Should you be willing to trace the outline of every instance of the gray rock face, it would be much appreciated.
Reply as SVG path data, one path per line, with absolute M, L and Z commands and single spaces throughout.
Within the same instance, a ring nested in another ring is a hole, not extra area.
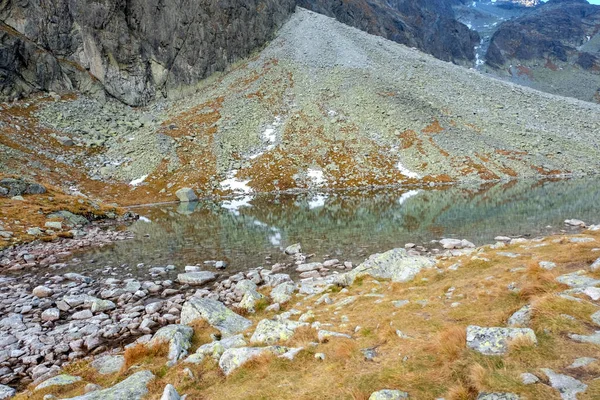
M 169 325 L 157 330 L 149 344 L 151 346 L 163 342 L 169 342 L 169 347 L 168 360 L 167 365 L 172 366 L 187 355 L 187 351 L 191 345 L 191 339 L 194 332 L 192 328 L 186 325 Z
M 259 356 L 270 353 L 278 355 L 283 355 L 289 350 L 281 346 L 270 346 L 268 347 L 254 347 L 234 348 L 226 350 L 221 357 L 219 361 L 219 365 L 223 372 L 228 375 L 236 369 L 248 361 Z
M 526 328 L 512 328 L 490 327 L 467 326 L 467 346 L 472 349 L 486 355 L 501 355 L 507 352 L 509 341 L 522 337 L 530 339 L 533 343 L 537 343 L 537 338 L 533 330 Z
M 509 319 L 508 322 L 508 326 L 513 327 L 518 327 L 520 326 L 524 327 L 528 326 L 531 320 L 532 314 L 532 309 L 530 305 L 527 305 L 516 311 Z
M 221 357 L 225 350 L 232 348 L 238 348 L 247 346 L 247 343 L 244 339 L 243 335 L 236 335 L 231 337 L 225 338 L 219 341 L 215 341 L 201 346 L 196 351 L 195 355 L 210 356 L 217 359 L 217 360 Z
M 22 179 L 5 178 L 0 180 L 0 187 L 3 191 L 0 191 L 0 196 L 7 197 L 12 197 L 24 195 L 29 194 L 42 194 L 46 193 L 46 188 L 38 183 L 34 183 L 26 181 Z M 2 37 L 2 30 L 0 30 L 0 40 Z M 0 59 L 0 70 L 1 72 L 1 65 L 2 61 Z M 2 10 L 0 5 L 0 16 Z M 2 76 L 0 71 L 0 77 Z
M 35 391 L 39 390 L 53 386 L 63 386 L 72 384 L 81 381 L 80 377 L 63 374 L 61 374 L 48 379 L 36 386 Z
M 364 276 L 371 276 L 375 278 L 390 279 L 394 282 L 406 282 L 410 281 L 424 268 L 429 268 L 435 266 L 435 261 L 426 257 L 409 255 L 405 249 L 397 248 L 381 254 L 372 255 L 368 259 L 353 270 L 345 274 L 339 276 L 339 283 L 343 285 L 349 285 L 353 283 L 356 278 Z
M 92 368 L 96 369 L 98 373 L 102 375 L 106 375 L 116 373 L 120 371 L 125 363 L 124 357 L 120 355 L 106 355 L 96 359 L 90 364 Z
M 577 400 L 577 394 L 585 392 L 587 389 L 587 385 L 581 382 L 576 379 L 566 375 L 556 373 L 550 369 L 541 369 L 547 376 L 550 381 L 550 385 L 555 389 L 558 390 L 563 400 Z
M 173 385 L 169 384 L 167 384 L 164 389 L 163 394 L 161 397 L 161 400 L 180 400 L 181 398 Z
M 273 33 L 294 10 L 295 2 L 291 0 L 231 0 L 224 2 L 163 2 L 159 0 L 138 0 L 123 2 L 112 0 L 100 2 L 89 0 L 70 2 L 64 0 L 36 1 L 12 1 L 0 3 L 0 18 L 5 28 L 0 30 L 0 99 L 14 98 L 40 90 L 59 92 L 74 89 L 103 95 L 105 91 L 122 102 L 136 106 L 146 104 L 157 96 L 176 93 L 184 86 L 193 84 L 215 72 L 222 70 L 232 62 L 245 56 L 271 38 Z
M 259 322 L 255 331 L 250 340 L 254 343 L 271 345 L 288 340 L 292 337 L 296 329 L 302 326 L 308 326 L 308 323 L 302 323 L 286 320 L 281 321 L 264 319 Z
M 279 285 L 272 289 L 270 296 L 272 298 L 273 302 L 282 304 L 288 302 L 291 298 L 295 290 L 295 285 L 290 282 L 286 282 Z
M 383 389 L 376 392 L 374 392 L 370 395 L 369 400 L 393 400 L 408 399 L 409 397 L 408 393 L 398 390 Z
M 8 386 L 4 385 L 0 385 L 0 400 L 3 400 L 8 399 L 12 397 L 16 394 L 16 390 Z
M 133 400 L 142 400 L 148 393 L 147 386 L 154 377 L 154 375 L 149 371 L 145 370 L 136 373 L 121 382 L 110 388 L 89 393 L 82 396 L 78 396 L 67 400 L 118 400 L 122 399 Z
M 225 336 L 231 336 L 243 331 L 252 325 L 251 321 L 245 318 L 240 316 L 229 309 L 219 301 L 203 298 L 201 299 L 193 298 L 184 304 L 181 313 L 181 324 L 188 324 L 198 319 L 204 319 L 212 326 L 219 330 Z
M 198 200 L 198 198 L 196 194 L 193 189 L 189 188 L 181 188 L 175 193 L 180 202 L 193 202 Z

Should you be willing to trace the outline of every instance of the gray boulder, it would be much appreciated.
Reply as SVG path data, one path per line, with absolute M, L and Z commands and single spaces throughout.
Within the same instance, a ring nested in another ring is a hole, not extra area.
M 270 296 L 273 302 L 282 304 L 290 301 L 295 290 L 295 285 L 291 282 L 286 282 L 276 286 L 276 287 L 271 290 Z
M 170 384 L 167 384 L 164 390 L 160 400 L 180 400 L 181 398 L 178 393 L 174 386 Z
M 520 309 L 515 312 L 508 320 L 508 326 L 513 327 L 524 327 L 528 326 L 531 320 L 532 314 L 532 310 L 531 305 L 526 305 Z
M 181 359 L 188 355 L 187 351 L 191 345 L 191 339 L 194 333 L 193 329 L 186 325 L 175 325 L 169 325 L 162 328 L 157 331 L 149 343 L 150 346 L 158 344 L 162 342 L 167 342 L 169 345 L 169 349 L 167 366 L 173 366 Z
M 519 396 L 515 394 L 511 393 L 489 393 L 483 392 L 478 394 L 477 400 L 519 400 Z
M 8 386 L 0 384 L 0 400 L 3 400 L 8 399 L 12 397 L 16 394 L 16 390 Z
M 258 301 L 265 298 L 262 294 L 254 290 L 250 290 L 245 293 L 239 303 L 238 307 L 246 310 L 254 314 L 256 304 Z
M 281 342 L 289 340 L 293 335 L 296 329 L 303 326 L 308 326 L 308 324 L 304 323 L 286 320 L 272 320 L 264 319 L 259 322 L 255 331 L 250 340 L 252 343 L 272 345 Z
M 193 272 L 178 274 L 178 281 L 183 284 L 198 285 L 203 285 L 216 279 L 217 277 L 215 274 L 209 271 L 200 271 L 198 272 Z
M 526 328 L 513 328 L 491 327 L 467 326 L 467 346 L 472 349 L 486 355 L 500 355 L 505 354 L 508 350 L 509 341 L 522 337 L 530 339 L 533 343 L 537 343 L 537 338 L 532 329 Z
M 353 270 L 345 274 L 338 275 L 336 283 L 343 286 L 347 286 L 352 284 L 356 278 L 364 276 L 370 276 L 381 279 L 389 279 L 395 282 L 409 282 L 424 268 L 430 268 L 435 266 L 435 260 L 426 257 L 409 255 L 405 249 L 397 248 L 384 253 L 371 255 L 368 259 Z
M 175 193 L 178 198 L 181 202 L 194 202 L 198 200 L 198 198 L 196 194 L 193 189 L 189 188 L 183 188 L 181 189 L 180 189 Z
M 47 218 L 50 219 L 58 219 L 62 220 L 64 224 L 71 227 L 79 225 L 86 225 L 90 222 L 84 217 L 80 215 L 77 215 L 65 210 L 62 211 L 59 211 L 48 215 Z
M 110 388 L 93 392 L 65 400 L 118 400 L 122 399 L 133 400 L 142 400 L 148 393 L 147 385 L 154 379 L 154 375 L 149 370 L 145 370 L 136 373 L 119 383 Z
M 219 301 L 203 298 L 192 298 L 184 304 L 181 313 L 181 324 L 189 324 L 194 321 L 200 319 L 206 320 L 209 324 L 220 331 L 225 337 L 234 335 L 247 329 L 252 325 L 251 321 L 235 313 L 229 309 Z
M 70 385 L 77 382 L 81 381 L 81 377 L 64 374 L 62 374 L 50 378 L 44 381 L 35 387 L 35 391 L 36 391 L 53 386 L 63 386 Z
M 225 350 L 232 348 L 238 348 L 247 346 L 247 342 L 244 340 L 244 336 L 240 334 L 223 339 L 219 341 L 214 341 L 210 343 L 200 346 L 197 350 L 195 354 L 205 356 L 211 356 L 217 360 L 221 357 Z
M 545 373 L 550 382 L 550 385 L 555 389 L 559 391 L 560 395 L 563 400 L 577 400 L 577 394 L 585 392 L 587 389 L 587 385 L 583 383 L 576 379 L 566 375 L 556 373 L 552 370 L 546 368 L 541 370 Z
M 116 373 L 120 371 L 123 367 L 125 363 L 125 358 L 121 355 L 106 355 L 96 359 L 90 364 L 99 374 L 103 375 L 107 375 Z
M 296 243 L 287 247 L 284 252 L 288 255 L 293 255 L 297 254 L 301 252 L 301 245 L 300 243 Z
M 225 375 L 228 375 L 248 361 L 261 355 L 271 353 L 277 355 L 283 355 L 290 349 L 280 346 L 270 346 L 268 347 L 254 347 L 234 348 L 226 350 L 221 357 L 219 361 L 219 367 L 221 368 Z
M 376 392 L 374 392 L 370 395 L 369 400 L 395 400 L 408 399 L 409 397 L 408 393 L 398 390 L 383 389 Z

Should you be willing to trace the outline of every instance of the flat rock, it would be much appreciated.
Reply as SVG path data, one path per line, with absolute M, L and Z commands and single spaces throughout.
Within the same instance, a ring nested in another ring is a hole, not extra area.
M 497 392 L 491 393 L 483 392 L 478 394 L 477 400 L 519 400 L 519 396 L 515 394 L 511 393 L 503 393 Z
M 585 392 L 587 389 L 587 385 L 574 378 L 567 375 L 559 374 L 550 369 L 546 368 L 542 370 L 546 375 L 550 381 L 550 385 L 555 389 L 559 391 L 560 395 L 563 400 L 577 400 L 577 394 Z
M 181 324 L 189 324 L 194 321 L 200 319 L 206 320 L 210 325 L 217 329 L 225 336 L 232 336 L 245 330 L 252 325 L 251 321 L 235 313 L 229 309 L 219 301 L 203 298 L 192 298 L 184 304 L 181 313 Z
M 596 331 L 594 334 L 590 335 L 568 334 L 569 338 L 577 342 L 584 343 L 589 343 L 593 344 L 600 345 L 600 331 Z
M 291 300 L 292 295 L 295 290 L 295 285 L 291 282 L 286 282 L 274 287 L 271 291 L 270 296 L 273 302 L 282 304 L 287 302 Z
M 64 400 L 119 400 L 123 399 L 132 400 L 142 400 L 148 393 L 147 385 L 155 378 L 151 371 L 144 370 L 136 373 L 119 383 L 110 388 L 93 392 L 80 396 Z
M 548 261 L 540 261 L 539 264 L 540 267 L 547 270 L 551 270 L 555 268 L 556 267 L 556 263 Z
M 249 344 L 245 340 L 243 334 L 232 336 L 218 341 L 214 341 L 210 343 L 202 345 L 197 349 L 195 354 L 205 356 L 211 356 L 214 358 L 218 359 L 221 357 L 225 350 L 232 348 L 238 348 L 245 347 Z
M 201 271 L 197 272 L 193 272 L 178 274 L 178 281 L 183 284 L 198 285 L 203 285 L 216 279 L 217 275 L 209 271 Z
M 309 272 L 318 270 L 323 267 L 323 264 L 319 262 L 312 262 L 314 263 L 300 264 L 295 270 L 298 272 Z
M 374 392 L 370 395 L 369 400 L 395 400 L 408 399 L 409 397 L 408 393 L 398 390 L 385 389 Z
M 8 399 L 12 397 L 16 394 L 16 390 L 8 386 L 0 384 L 0 400 L 3 400 Z
M 581 288 L 591 286 L 595 286 L 600 284 L 600 280 L 594 279 L 586 275 L 585 276 L 585 271 L 581 270 L 575 272 L 557 277 L 556 280 L 558 282 L 574 288 Z
M 585 227 L 586 225 L 587 224 L 583 221 L 576 219 L 568 219 L 564 221 L 565 225 L 579 227 Z
M 169 325 L 162 328 L 157 331 L 149 343 L 150 346 L 158 344 L 162 342 L 167 342 L 169 346 L 168 360 L 167 365 L 172 366 L 176 364 L 181 359 L 187 356 L 191 343 L 191 339 L 194 333 L 193 329 L 186 325 L 172 324 L 174 325 Z
M 77 382 L 81 381 L 82 379 L 81 377 L 64 374 L 62 374 L 50 378 L 44 381 L 35 387 L 35 391 L 36 391 L 53 386 L 61 386 L 70 385 Z
M 252 343 L 273 345 L 274 344 L 288 340 L 292 337 L 296 329 L 303 326 L 308 326 L 308 324 L 304 323 L 286 320 L 272 320 L 264 319 L 259 322 L 255 331 L 250 340 Z
M 579 368 L 584 367 L 593 363 L 597 361 L 597 359 L 596 358 L 588 357 L 581 357 L 583 358 L 578 358 L 567 368 Z
M 219 365 L 223 372 L 228 375 L 248 361 L 261 355 L 271 353 L 277 355 L 284 355 L 289 350 L 285 347 L 279 346 L 269 346 L 267 347 L 252 347 L 234 348 L 226 350 L 221 357 L 219 361 Z
M 405 249 L 397 248 L 384 253 L 371 255 L 368 259 L 353 270 L 347 273 L 338 275 L 336 279 L 336 283 L 345 286 L 351 285 L 357 277 L 370 276 L 381 279 L 389 279 L 395 282 L 409 282 L 424 268 L 432 268 L 435 264 L 435 260 L 426 257 L 409 255 Z
M 467 326 L 467 347 L 486 355 L 500 355 L 505 354 L 508 350 L 509 341 L 513 340 L 520 337 L 528 337 L 533 343 L 537 343 L 537 339 L 533 330 L 528 328 L 513 328 L 472 326 Z
M 321 342 L 328 340 L 328 339 L 333 337 L 350 339 L 353 338 L 349 335 L 331 331 L 325 330 L 319 330 L 318 333 L 318 340 Z
M 99 374 L 103 375 L 107 375 L 116 373 L 120 371 L 125 363 L 125 358 L 121 355 L 106 355 L 96 359 L 90 364 Z

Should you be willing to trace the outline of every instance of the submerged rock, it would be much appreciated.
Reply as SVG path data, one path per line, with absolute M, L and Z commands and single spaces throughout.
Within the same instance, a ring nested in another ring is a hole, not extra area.
M 502 355 L 508 351 L 509 341 L 522 337 L 530 339 L 533 343 L 537 343 L 537 338 L 533 330 L 528 328 L 513 328 L 491 327 L 467 326 L 467 346 L 472 349 L 486 355 Z
M 335 282 L 341 285 L 346 286 L 351 285 L 356 278 L 364 276 L 371 276 L 375 278 L 390 279 L 394 282 L 407 282 L 413 280 L 416 275 L 424 268 L 432 268 L 435 264 L 435 260 L 426 257 L 409 255 L 405 249 L 397 248 L 381 254 L 374 254 L 356 268 L 348 273 L 339 275 Z
M 189 324 L 194 321 L 200 319 L 206 320 L 210 325 L 217 329 L 225 336 L 231 336 L 243 331 L 251 326 L 252 322 L 228 309 L 225 305 L 218 301 L 205 298 L 192 298 L 184 304 L 181 313 L 181 324 Z
M 145 370 L 136 373 L 119 383 L 110 388 L 93 392 L 65 400 L 118 400 L 122 399 L 133 400 L 142 400 L 148 393 L 147 385 L 154 379 L 154 375 L 149 370 Z

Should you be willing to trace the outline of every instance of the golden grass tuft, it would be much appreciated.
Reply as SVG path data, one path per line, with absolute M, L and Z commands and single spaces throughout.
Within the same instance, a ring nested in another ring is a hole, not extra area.
M 466 330 L 464 327 L 456 326 L 450 326 L 439 333 L 429 347 L 428 351 L 429 351 L 433 354 L 439 355 L 445 361 L 453 361 L 459 358 L 466 348 Z
M 152 362 L 158 359 L 166 357 L 168 353 L 169 345 L 167 341 L 161 342 L 151 346 L 144 344 L 137 344 L 126 349 L 124 353 L 125 362 L 123 367 L 125 371 L 131 367 L 131 366 L 146 362 Z

